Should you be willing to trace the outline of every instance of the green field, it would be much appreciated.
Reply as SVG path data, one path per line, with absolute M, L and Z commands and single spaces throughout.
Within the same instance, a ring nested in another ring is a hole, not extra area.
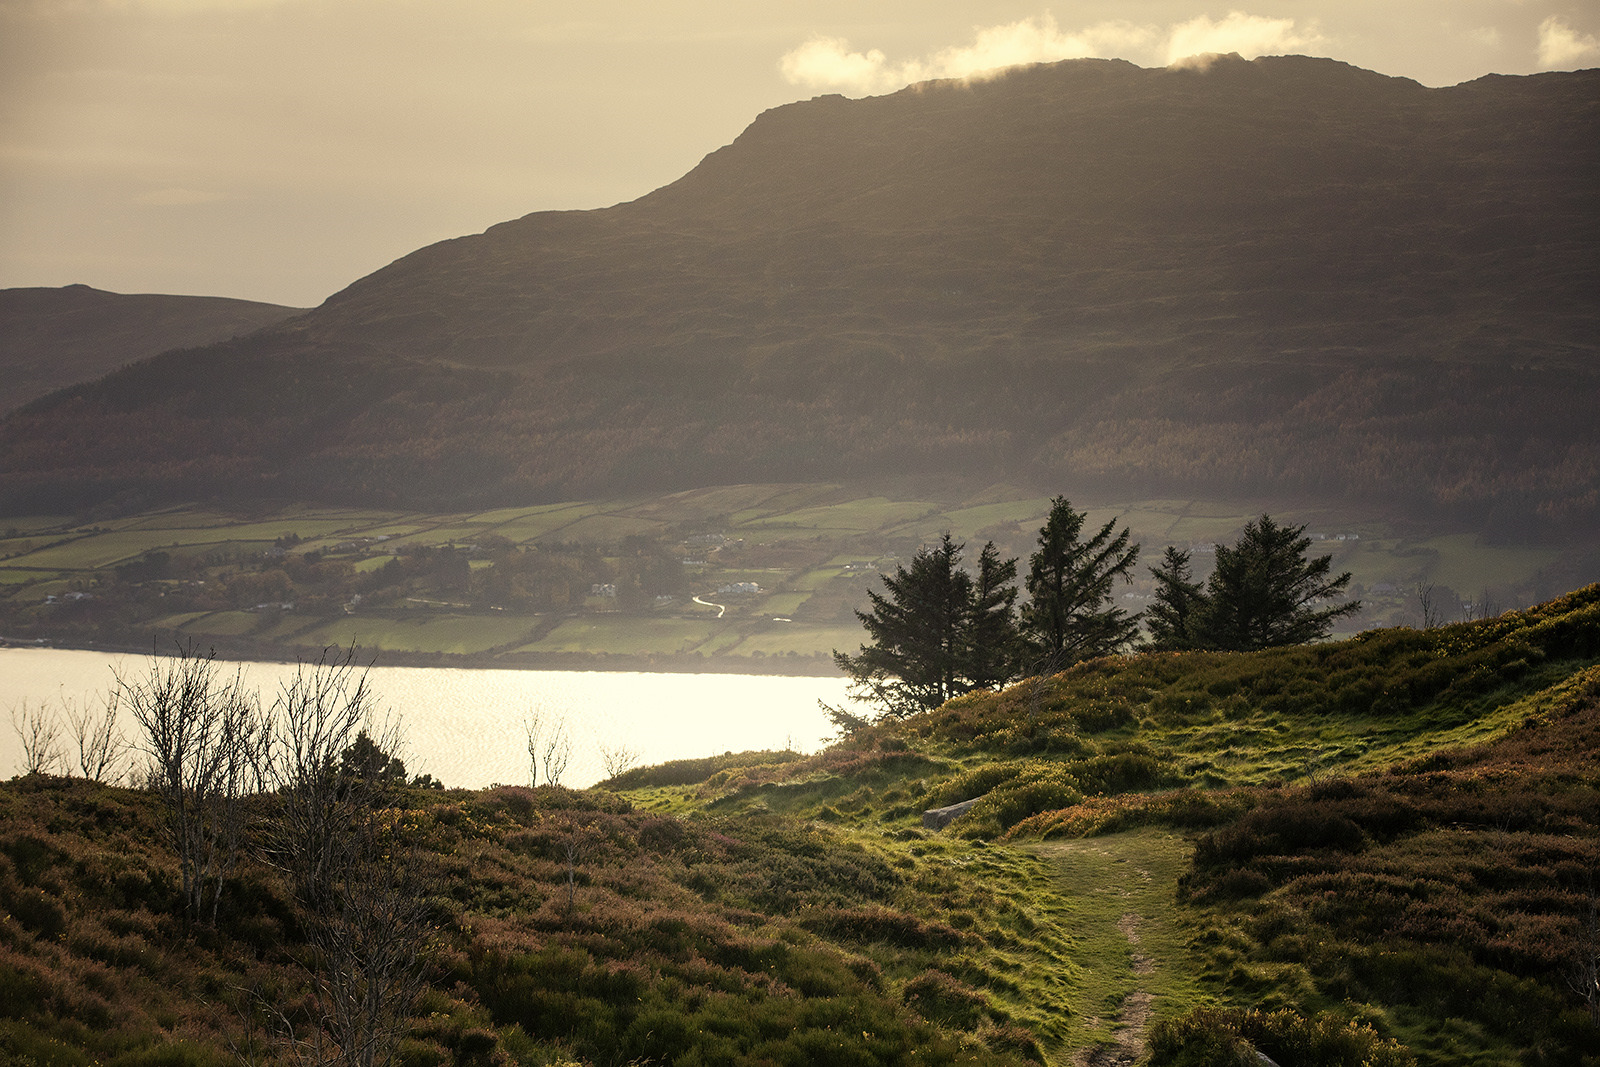
M 999 486 L 964 500 L 850 492 L 835 484 L 725 486 L 649 497 L 578 501 L 446 515 L 300 505 L 236 516 L 206 505 L 166 509 L 88 525 L 45 515 L 0 520 L 0 610 L 8 636 L 46 636 L 55 618 L 37 609 L 50 594 L 104 589 L 115 568 L 160 551 L 210 581 L 284 565 L 274 542 L 295 534 L 290 553 L 339 551 L 358 576 L 373 576 L 410 548 L 473 545 L 490 535 L 523 545 L 592 545 L 603 554 L 633 534 L 660 544 L 672 560 L 705 560 L 681 570 L 688 588 L 637 618 L 619 621 L 614 600 L 585 597 L 587 616 L 551 628 L 530 617 L 451 609 L 461 594 L 409 594 L 409 599 L 447 609 L 440 617 L 392 618 L 386 613 L 344 616 L 344 599 L 325 596 L 277 620 L 240 609 L 296 597 L 255 592 L 184 615 L 184 633 L 304 644 L 361 642 L 385 650 L 474 654 L 510 647 L 533 652 L 799 656 L 857 646 L 861 634 L 847 622 L 878 580 L 872 569 L 846 571 L 851 563 L 872 563 L 888 571 L 946 531 L 966 543 L 969 560 L 987 538 L 1025 569 L 1050 498 Z M 1436 601 L 1444 622 L 1462 615 L 1460 600 L 1488 597 L 1497 610 L 1533 602 L 1599 578 L 1600 542 L 1529 546 L 1487 544 L 1471 530 L 1400 528 L 1362 511 L 1285 506 L 1269 509 L 1282 522 L 1306 524 L 1317 554 L 1331 554 L 1335 572 L 1349 569 L 1364 609 L 1350 630 L 1422 622 L 1417 588 L 1431 583 L 1456 594 Z M 1154 588 L 1148 570 L 1168 544 L 1195 549 L 1194 570 L 1202 580 L 1210 568 L 1209 543 L 1229 540 L 1264 508 L 1259 502 L 1164 499 L 1137 501 L 1081 500 L 1091 528 L 1112 520 L 1145 546 L 1127 593 L 1129 610 L 1141 608 Z M 728 543 L 666 545 L 668 530 L 724 535 Z M 711 592 L 721 585 L 753 580 L 770 594 L 761 599 Z M 179 604 L 148 612 L 134 627 L 158 628 Z M 724 617 L 690 602 L 696 593 L 729 608 Z M 469 561 L 472 575 L 487 574 L 492 561 L 482 554 Z M 771 617 L 813 614 L 772 631 Z
M 517 648 L 514 652 L 597 652 L 615 654 L 680 654 L 697 652 L 715 634 L 730 627 L 696 620 L 637 618 L 607 615 L 565 620 L 543 638 Z
M 479 653 L 519 641 L 534 628 L 534 620 L 513 616 L 472 616 L 418 611 L 416 618 L 405 618 L 349 616 L 314 628 L 297 636 L 297 643 L 304 645 L 346 647 L 353 644 L 367 650 L 467 654 Z

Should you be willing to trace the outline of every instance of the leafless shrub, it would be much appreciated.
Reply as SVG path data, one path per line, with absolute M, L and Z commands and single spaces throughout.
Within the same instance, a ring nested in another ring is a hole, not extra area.
M 312 997 L 294 1011 L 267 1006 L 277 1044 L 292 1063 L 373 1067 L 390 1063 L 409 1025 L 411 1005 L 422 988 L 432 939 L 430 893 L 392 805 L 398 783 L 390 770 L 401 742 L 398 723 L 377 724 L 366 672 L 347 651 L 302 666 L 282 689 L 273 709 L 275 737 L 269 774 L 278 802 L 267 835 L 267 860 L 289 874 L 305 916 L 312 953 L 305 970 Z
M 1442 613 L 1434 598 L 1434 583 L 1418 580 L 1415 590 L 1420 606 L 1424 630 L 1438 627 L 1442 621 Z
M 31 708 L 25 700 L 19 707 L 14 707 L 11 712 L 12 727 L 22 744 L 22 763 L 20 772 L 23 776 L 54 773 L 63 763 L 60 739 L 60 724 L 58 715 L 47 703 Z
M 541 749 L 542 762 L 545 780 L 548 785 L 558 785 L 570 761 L 572 748 L 565 721 L 558 719 L 544 740 Z
M 1498 607 L 1492 599 L 1488 590 L 1484 589 L 1477 598 L 1462 604 L 1464 619 L 1468 622 L 1487 619 L 1499 614 Z
M 267 836 L 266 859 L 292 877 L 299 897 L 313 908 L 324 905 L 338 876 L 339 853 L 359 827 L 362 817 L 371 811 L 380 782 L 362 778 L 342 765 L 342 757 L 365 731 L 379 749 L 389 753 L 398 747 L 397 725 L 373 730 L 373 700 L 365 670 L 357 671 L 352 653 L 325 654 L 313 664 L 301 664 L 293 677 L 283 685 L 273 707 L 271 757 L 265 772 L 277 795 L 277 807 Z
M 530 789 L 536 787 L 539 775 L 539 757 L 540 737 L 543 721 L 543 713 L 536 707 L 528 712 L 524 719 L 524 728 L 529 764 Z
M 152 784 L 164 803 L 167 836 L 178 857 L 186 914 L 195 919 L 206 917 L 208 898 L 210 920 L 215 923 L 223 881 L 238 862 L 244 820 L 243 799 L 260 778 L 253 769 L 259 766 L 267 735 L 256 697 L 245 690 L 237 672 L 231 680 L 219 677 L 213 654 L 200 655 L 191 647 L 180 647 L 175 658 L 153 657 L 146 676 L 139 679 L 117 674 L 115 701 L 125 702 L 144 734 L 144 750 L 151 762 Z
M 103 783 L 122 778 L 117 769 L 129 744 L 116 723 L 121 697 L 120 689 L 112 689 L 97 713 L 87 702 L 81 709 L 69 701 L 66 711 L 70 732 L 78 753 L 78 764 L 84 778 Z
M 640 759 L 639 751 L 625 744 L 619 744 L 614 747 L 605 745 L 600 746 L 602 762 L 608 778 L 614 779 L 636 766 Z

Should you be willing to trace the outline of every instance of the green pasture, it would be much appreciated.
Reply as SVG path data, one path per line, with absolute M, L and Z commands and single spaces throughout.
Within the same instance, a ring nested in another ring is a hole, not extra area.
M 478 653 L 520 641 L 536 626 L 536 620 L 507 614 L 467 615 L 418 611 L 411 617 L 349 616 L 317 626 L 298 635 L 298 644 L 343 647 L 353 644 L 368 650 L 435 652 L 462 654 Z
M 627 617 L 615 615 L 572 618 L 565 620 L 544 637 L 513 650 L 517 652 L 570 652 L 628 654 L 675 654 L 697 651 L 714 633 L 727 627 L 713 620 Z
M 232 542 L 218 531 L 127 530 L 88 535 L 69 542 L 41 549 L 0 565 L 6 567 L 21 565 L 31 569 L 48 569 L 86 571 L 106 568 L 138 557 L 148 551 L 198 545 L 214 546 Z M 268 541 L 259 545 L 263 550 L 271 545 Z
M 1050 499 L 1041 497 L 955 509 L 946 512 L 944 516 L 954 537 L 969 540 L 977 537 L 979 531 L 991 527 L 1016 523 L 1028 534 L 1033 534 L 1042 524 L 1050 509 Z
M 13 568 L 0 566 L 0 585 L 25 585 L 35 582 L 59 578 L 58 572 L 45 570 L 36 570 L 20 568 Z
M 761 610 L 775 615 L 789 615 L 795 612 L 810 596 L 810 592 L 797 592 L 793 593 L 778 593 L 768 598 L 760 604 Z
M 219 611 L 207 613 L 196 613 L 175 627 L 187 634 L 235 637 L 247 635 L 264 626 L 270 617 L 258 613 L 243 611 Z
M 739 527 L 743 530 L 802 530 L 812 534 L 860 534 L 877 531 L 886 531 L 924 516 L 938 507 L 925 501 L 893 501 L 883 497 L 870 497 L 839 504 L 814 506 L 747 521 Z
M 787 583 L 793 589 L 814 592 L 845 573 L 842 565 L 829 565 L 804 572 Z
M 1485 587 L 1502 586 L 1527 580 L 1557 561 L 1562 554 L 1555 548 L 1483 545 L 1476 534 L 1454 534 L 1434 538 L 1419 545 L 1433 552 L 1435 562 L 1428 574 L 1429 580 L 1450 586 L 1463 595 L 1471 595 Z
M 742 655 L 754 655 L 777 656 L 792 652 L 798 655 L 830 655 L 835 649 L 855 653 L 866 635 L 859 626 L 815 626 L 802 623 L 767 623 L 748 629 L 736 650 Z
M 64 529 L 73 520 L 67 516 L 26 515 L 7 517 L 0 520 L 0 532 L 9 533 L 13 531 L 22 536 L 29 536 L 40 532 Z
M 552 530 L 546 536 L 554 536 L 557 540 L 583 542 L 614 542 L 631 535 L 651 536 L 661 534 L 665 529 L 667 524 L 660 520 L 637 517 L 625 514 L 601 513 L 583 517 L 569 524 Z

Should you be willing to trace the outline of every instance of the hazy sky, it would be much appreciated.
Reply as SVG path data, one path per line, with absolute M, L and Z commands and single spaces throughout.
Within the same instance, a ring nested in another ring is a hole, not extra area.
M 1213 7 L 1177 0 L 966 0 L 0 0 L 0 287 L 83 283 L 115 291 L 225 295 L 308 306 L 412 249 L 541 209 L 598 207 L 636 198 L 682 175 L 769 107 L 827 92 L 868 96 L 926 77 L 959 76 L 999 64 L 1087 56 L 1119 57 L 1152 67 L 1205 51 L 1321 55 L 1440 87 L 1494 72 L 1516 74 L 1600 65 L 1600 0 L 1257 0 Z

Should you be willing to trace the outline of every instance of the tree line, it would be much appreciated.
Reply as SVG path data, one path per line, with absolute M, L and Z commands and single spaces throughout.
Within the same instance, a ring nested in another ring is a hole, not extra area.
M 1247 524 L 1237 543 L 1216 546 L 1216 568 L 1204 584 L 1193 579 L 1190 552 L 1168 546 L 1159 566 L 1148 568 L 1157 585 L 1150 609 L 1131 613 L 1112 602 L 1115 584 L 1131 581 L 1142 547 L 1112 520 L 1091 533 L 1084 528 L 1087 516 L 1058 495 L 1054 500 L 1019 590 L 1017 559 L 1002 560 L 992 540 L 981 549 L 975 570 L 962 566 L 964 547 L 947 534 L 883 578 L 884 592 L 869 592 L 870 610 L 855 612 L 871 639 L 854 655 L 834 650 L 834 661 L 851 680 L 853 698 L 874 706 L 877 714 L 898 717 L 929 709 L 971 690 L 999 688 L 1023 677 L 1054 673 L 1088 659 L 1133 650 L 1252 650 L 1326 639 L 1335 620 L 1360 610 L 1359 601 L 1327 604 L 1342 594 L 1352 574 L 1330 575 L 1331 556 L 1307 559 L 1304 526 L 1283 526 L 1265 514 Z M 841 708 L 828 708 L 837 725 L 848 730 L 867 721 Z M 1024 588 L 1029 599 L 1018 606 Z

